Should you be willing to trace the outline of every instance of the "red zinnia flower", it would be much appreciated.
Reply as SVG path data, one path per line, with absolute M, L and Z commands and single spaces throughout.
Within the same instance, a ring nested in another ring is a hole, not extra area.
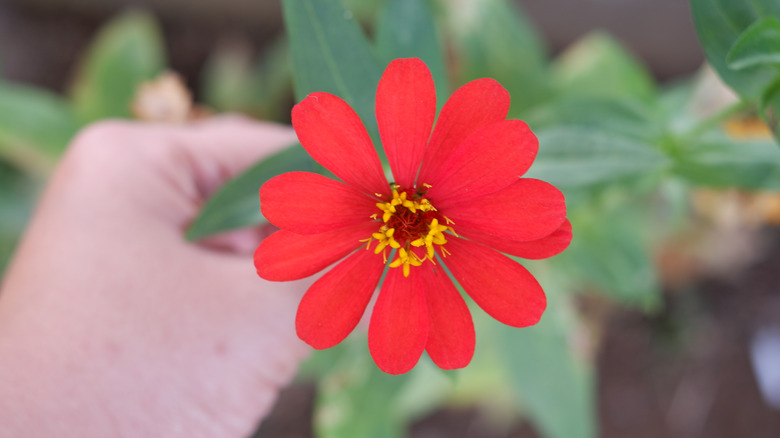
M 417 363 L 424 349 L 439 367 L 449 369 L 467 366 L 474 352 L 475 336 L 470 313 L 447 271 L 486 313 L 508 325 L 522 327 L 537 324 L 546 306 L 546 296 L 535 278 L 521 265 L 500 252 L 531 259 L 547 258 L 567 248 L 572 235 L 562 193 L 548 182 L 522 177 L 535 158 L 539 142 L 523 121 L 505 120 L 511 99 L 506 91 L 493 79 L 477 79 L 458 89 L 443 107 L 433 130 L 436 108 L 434 85 L 429 69 L 418 59 L 399 59 L 390 63 L 379 82 L 376 99 L 376 114 L 380 135 L 395 180 L 389 184 L 371 141 L 357 114 L 341 98 L 322 92 L 312 93 L 292 109 L 292 123 L 304 148 L 321 164 L 344 182 L 307 172 L 292 172 L 272 178 L 259 190 L 264 217 L 281 229 L 261 243 L 254 256 L 258 275 L 269 280 L 284 281 L 305 278 L 344 258 L 309 288 L 297 309 L 296 328 L 300 338 L 318 350 L 331 347 L 342 341 L 358 324 L 384 271 L 388 268 L 369 322 L 368 347 L 377 365 L 386 373 L 405 373 Z

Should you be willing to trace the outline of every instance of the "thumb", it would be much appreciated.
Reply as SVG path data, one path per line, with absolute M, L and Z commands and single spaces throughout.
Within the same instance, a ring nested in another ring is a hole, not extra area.
M 294 131 L 288 126 L 265 122 L 254 121 L 238 115 L 227 115 L 204 120 L 176 132 L 180 140 L 177 144 L 189 158 L 191 166 L 191 174 L 200 197 L 204 201 L 223 184 L 261 159 L 274 154 L 296 142 L 297 138 Z M 208 247 L 244 255 L 252 254 L 261 241 L 275 230 L 271 225 L 222 233 L 199 241 Z

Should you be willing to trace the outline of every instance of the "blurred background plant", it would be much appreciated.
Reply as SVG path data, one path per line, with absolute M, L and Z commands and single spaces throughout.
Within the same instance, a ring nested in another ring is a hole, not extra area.
M 774 228 L 780 221 L 780 150 L 774 140 L 780 103 L 780 9 L 772 1 L 691 0 L 692 16 L 709 64 L 692 74 L 700 59 L 679 55 L 687 40 L 666 35 L 661 27 L 639 47 L 645 59 L 672 59 L 651 72 L 619 39 L 604 31 L 587 32 L 571 44 L 560 39 L 565 30 L 542 37 L 517 4 L 508 0 L 284 0 L 278 2 L 226 2 L 223 8 L 237 16 L 263 13 L 262 50 L 237 35 L 213 39 L 212 50 L 200 63 L 170 62 L 187 45 L 171 43 L 154 14 L 138 9 L 124 11 L 102 24 L 78 59 L 68 80 L 44 87 L 0 79 L 0 270 L 6 263 L 43 183 L 74 134 L 87 123 L 104 118 L 132 118 L 178 124 L 213 113 L 234 112 L 288 123 L 291 104 L 313 91 L 328 91 L 347 99 L 377 138 L 372 99 L 383 68 L 392 58 L 421 57 L 433 72 L 440 103 L 458 86 L 478 77 L 495 77 L 512 95 L 511 117 L 526 120 L 540 138 L 540 154 L 528 175 L 552 182 L 565 192 L 575 236 L 569 250 L 547 262 L 525 262 L 548 292 L 550 304 L 541 324 L 529 329 L 511 329 L 474 312 L 478 339 L 476 357 L 467 369 L 444 373 L 424 358 L 412 372 L 402 376 L 383 375 L 373 364 L 359 332 L 334 349 L 315 353 L 302 370 L 299 384 L 283 397 L 275 413 L 257 432 L 262 437 L 313 436 L 324 438 L 438 436 L 583 438 L 617 436 L 777 436 L 780 432 L 779 406 L 770 407 L 771 387 L 761 386 L 760 362 L 753 360 L 757 381 L 747 364 L 753 335 L 780 322 L 776 285 L 780 275 L 761 267 L 780 257 Z M 322 171 L 297 146 L 252 167 L 213 196 L 187 232 L 190 240 L 262 222 L 256 190 L 268 177 L 291 170 Z M 545 15 L 578 24 L 572 1 L 523 2 L 542 22 Z M 74 13 L 78 6 L 108 14 L 98 3 L 57 0 L 37 0 L 24 7 L 53 8 L 56 14 Z M 208 3 L 193 2 L 191 10 L 172 12 L 186 22 Z M 9 22 L 20 6 L 0 6 L 0 23 Z M 729 412 L 736 420 L 725 424 L 717 412 Z M 170 14 L 177 1 L 155 9 Z M 686 13 L 660 17 L 667 24 Z M 282 13 L 286 32 L 278 32 Z

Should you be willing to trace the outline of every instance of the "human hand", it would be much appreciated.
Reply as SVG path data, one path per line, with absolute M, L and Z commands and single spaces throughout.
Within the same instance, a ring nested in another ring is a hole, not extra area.
M 262 237 L 256 232 L 230 235 L 211 240 L 208 246 L 187 242 L 182 234 L 210 192 L 243 168 L 295 141 L 293 129 L 229 117 L 179 127 L 111 121 L 89 127 L 74 140 L 44 194 L 0 290 L 0 436 L 56 436 L 221 437 L 249 435 L 261 417 L 269 411 L 279 389 L 289 382 L 309 348 L 294 335 L 295 308 L 309 282 L 270 283 L 257 277 L 250 255 Z

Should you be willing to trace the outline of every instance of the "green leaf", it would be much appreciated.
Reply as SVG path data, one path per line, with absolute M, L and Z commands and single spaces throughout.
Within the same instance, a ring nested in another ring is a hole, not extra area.
M 357 21 L 363 24 L 371 23 L 378 14 L 385 1 L 386 0 L 342 0 L 341 3 Z
M 652 145 L 605 131 L 576 127 L 561 126 L 536 132 L 540 143 L 539 153 L 529 172 L 525 176 L 541 179 L 550 182 L 565 191 L 569 189 L 580 190 L 587 187 L 614 183 L 628 179 L 635 178 L 658 172 L 668 167 L 670 162 L 666 155 L 656 149 Z
M 701 128 L 704 115 L 691 103 L 696 97 L 701 85 L 710 75 L 708 67 L 705 74 L 699 74 L 697 78 L 686 78 L 666 85 L 655 102 L 655 115 L 659 123 L 670 137 L 681 136 Z
M 455 53 L 459 66 L 458 83 L 462 84 L 471 80 L 486 77 L 494 78 L 507 89 L 512 97 L 512 106 L 509 114 L 517 114 L 543 101 L 549 94 L 546 51 L 534 29 L 517 8 L 514 2 L 503 0 L 460 0 L 456 7 L 447 8 L 450 31 L 454 37 Z
M 317 397 L 315 401 L 314 429 L 318 438 L 401 438 L 404 434 L 404 421 L 394 412 L 394 403 L 401 390 L 410 379 L 411 373 L 395 376 L 384 373 L 373 364 L 365 346 L 365 337 L 352 335 L 347 341 L 350 345 L 337 347 L 343 351 L 338 366 L 333 367 L 331 372 L 319 379 Z
M 385 5 L 379 16 L 376 33 L 376 42 L 378 53 L 385 62 L 389 62 L 394 59 L 415 57 L 424 61 L 432 73 L 436 87 L 439 107 L 448 95 L 447 76 L 442 49 L 436 29 L 434 18 L 427 1 L 415 0 L 389 0 Z
M 676 173 L 694 184 L 712 187 L 738 187 L 748 189 L 780 189 L 780 151 L 772 140 L 750 140 L 730 138 L 723 135 L 710 135 L 688 145 L 680 151 L 675 168 Z
M 30 172 L 47 175 L 68 143 L 80 126 L 69 103 L 60 97 L 42 89 L 16 84 L 0 82 L 0 157 Z
M 660 287 L 654 263 L 650 255 L 650 241 L 658 238 L 659 233 L 654 233 L 658 220 L 649 212 L 644 212 L 642 204 L 624 202 L 607 208 L 591 209 L 570 216 L 575 237 L 567 250 L 553 260 L 557 272 L 566 272 L 575 279 L 580 287 L 591 287 L 620 303 L 650 311 L 657 309 L 661 302 Z
M 745 68 L 767 65 L 771 65 L 776 66 L 780 64 L 780 22 L 774 17 L 767 17 L 756 22 L 745 30 L 739 37 L 732 47 L 727 55 L 727 66 L 738 71 Z
M 36 182 L 7 163 L 0 161 L 0 202 L 0 281 L 2 278 L 2 274 L 30 217 L 38 188 Z
M 131 117 L 130 104 L 139 84 L 156 76 L 164 70 L 166 63 L 162 39 L 157 25 L 151 15 L 138 11 L 130 11 L 113 20 L 103 27 L 89 49 L 79 68 L 72 90 L 73 101 L 79 116 L 84 123 L 103 118 L 116 117 L 124 118 Z
M 356 111 L 369 131 L 376 138 L 377 129 L 374 113 L 374 102 L 376 90 L 383 68 L 354 18 L 337 0 L 283 0 L 282 4 L 287 33 L 290 42 L 295 93 L 297 100 L 301 100 L 310 93 L 318 91 L 329 92 L 342 98 Z
M 318 395 L 315 405 L 314 426 L 319 438 L 401 437 L 408 423 L 425 415 L 435 409 L 453 393 L 454 384 L 448 373 L 439 369 L 427 357 L 423 357 L 415 367 L 406 374 L 395 376 L 384 373 L 374 364 L 366 347 L 365 331 L 358 330 L 334 348 L 315 352 L 301 367 L 301 376 L 305 379 L 315 379 L 318 383 Z
M 536 326 L 520 329 L 504 326 L 499 327 L 498 340 L 504 353 L 510 384 L 521 401 L 522 406 L 543 436 L 550 438 L 594 438 L 596 434 L 595 384 L 592 370 L 583 359 L 577 356 L 571 347 L 569 336 L 572 331 L 572 323 L 563 312 L 559 299 L 554 306 L 550 306 L 540 322 Z M 546 285 L 545 289 L 548 293 L 548 298 L 553 298 L 552 289 Z
M 306 171 L 315 172 L 319 170 L 319 166 L 315 163 L 300 145 L 295 145 L 262 160 L 226 184 L 209 199 L 187 231 L 187 239 L 192 240 L 197 240 L 212 234 L 253 225 L 260 223 L 264 221 L 260 208 L 260 204 L 258 195 L 260 187 L 269 179 L 280 174 L 293 171 Z
M 319 379 L 318 394 L 315 404 L 314 424 L 317 436 L 321 438 L 402 438 L 409 422 L 426 414 L 438 406 L 452 390 L 452 382 L 434 365 L 427 359 L 422 359 L 412 371 L 402 375 L 390 375 L 381 371 L 372 363 L 363 339 L 358 343 L 351 340 L 352 355 L 348 353 L 332 371 Z
M 406 422 L 410 420 L 418 419 L 433 411 L 447 401 L 448 396 L 452 395 L 454 385 L 453 380 L 455 371 L 445 371 L 437 367 L 427 356 L 423 355 L 419 362 L 408 374 L 409 379 L 400 389 L 399 393 L 393 401 L 393 407 L 392 412 L 402 421 Z
M 780 3 L 775 0 L 757 0 L 745 1 L 723 0 L 691 0 L 691 8 L 695 26 L 708 60 L 725 83 L 746 99 L 757 100 L 763 95 L 768 86 L 774 82 L 778 72 L 774 67 L 760 64 L 736 70 L 730 67 L 727 60 L 729 53 L 746 30 L 757 21 L 769 17 L 780 17 Z
M 631 96 L 647 100 L 655 94 L 654 82 L 649 72 L 610 35 L 600 32 L 594 32 L 585 36 L 564 52 L 553 65 L 553 81 L 557 92 L 562 95 L 608 96 L 625 98 Z
M 648 110 L 648 105 L 640 100 L 628 98 L 604 97 L 567 96 L 566 98 L 555 99 L 535 108 L 526 115 L 524 119 L 534 131 L 538 131 L 563 125 L 567 126 L 599 131 L 606 131 L 611 133 L 648 142 L 653 141 L 662 135 L 652 112 Z

